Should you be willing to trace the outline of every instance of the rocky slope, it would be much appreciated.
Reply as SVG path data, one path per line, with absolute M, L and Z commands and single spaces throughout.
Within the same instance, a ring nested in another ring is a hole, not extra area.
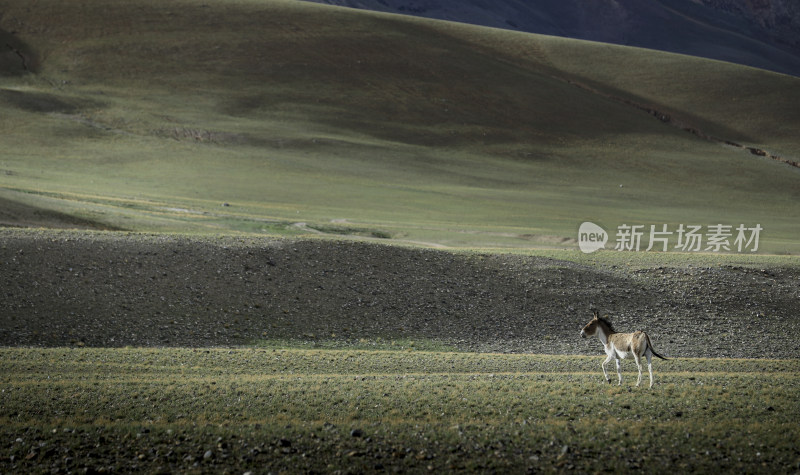
M 439 339 L 466 350 L 580 354 L 596 354 L 602 350 L 597 340 L 582 340 L 578 333 L 596 307 L 611 318 L 620 331 L 647 330 L 660 353 L 666 356 L 800 357 L 800 268 L 691 267 L 642 269 L 635 271 L 584 266 L 540 257 L 464 254 L 353 242 L 270 240 L 231 238 L 197 238 L 110 233 L 40 232 L 0 230 L 0 345 L 177 346 L 244 345 L 263 339 L 344 340 L 379 338 Z

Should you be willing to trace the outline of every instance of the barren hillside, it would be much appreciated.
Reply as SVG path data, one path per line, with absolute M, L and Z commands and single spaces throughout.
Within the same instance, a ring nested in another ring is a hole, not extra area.
M 590 319 L 592 307 L 611 317 L 620 331 L 642 329 L 650 333 L 658 351 L 667 356 L 800 357 L 800 345 L 796 338 L 800 314 L 800 270 L 791 268 L 661 266 L 636 270 L 582 265 L 540 257 L 465 254 L 343 241 L 173 237 L 127 234 L 4 231 L 0 233 L 0 345 L 177 346 L 245 345 L 268 339 L 351 341 L 361 339 L 433 339 L 468 350 L 557 354 L 595 354 L 601 351 L 599 342 L 580 339 L 579 330 Z

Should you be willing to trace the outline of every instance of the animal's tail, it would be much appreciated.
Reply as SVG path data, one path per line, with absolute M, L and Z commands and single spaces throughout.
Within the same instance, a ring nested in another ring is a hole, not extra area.
M 650 340 L 649 335 L 645 334 L 647 341 L 648 345 L 653 355 L 663 360 L 669 360 L 656 352 Z

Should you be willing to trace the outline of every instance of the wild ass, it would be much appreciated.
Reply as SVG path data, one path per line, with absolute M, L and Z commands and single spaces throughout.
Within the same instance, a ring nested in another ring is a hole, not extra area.
M 645 332 L 639 331 L 631 333 L 619 333 L 615 332 L 610 322 L 600 317 L 598 312 L 594 310 L 594 318 L 581 330 L 581 336 L 585 338 L 596 334 L 603 345 L 607 356 L 601 366 L 606 379 L 610 385 L 611 381 L 606 370 L 606 366 L 612 359 L 616 359 L 616 366 L 620 386 L 622 382 L 622 376 L 620 366 L 620 360 L 632 355 L 638 368 L 638 377 L 636 386 L 640 385 L 642 377 L 641 357 L 644 355 L 647 359 L 648 369 L 650 377 L 650 388 L 654 383 L 651 361 L 653 355 L 665 360 L 667 359 L 657 353 L 654 349 L 649 337 Z

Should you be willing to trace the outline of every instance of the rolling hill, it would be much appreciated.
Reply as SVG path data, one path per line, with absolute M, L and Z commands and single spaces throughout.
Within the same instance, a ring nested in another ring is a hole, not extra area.
M 622 224 L 759 224 L 765 228 L 760 251 L 800 252 L 796 235 L 800 170 L 790 164 L 800 158 L 800 79 L 726 63 L 640 49 L 285 0 L 244 0 L 236 2 L 126 0 L 112 5 L 96 0 L 76 4 L 47 0 L 31 8 L 26 1 L 7 1 L 0 22 L 0 35 L 8 47 L 0 53 L 0 127 L 0 200 L 47 218 L 68 215 L 91 227 L 144 231 L 351 235 L 456 247 L 500 247 L 573 246 L 579 224 L 587 219 L 611 229 Z
M 453 2 L 438 0 L 308 0 L 321 3 L 432 18 L 506 29 L 647 48 L 727 61 L 794 75 L 800 77 L 800 6 L 791 0 L 770 0 L 759 2 L 744 0 L 674 0 L 666 1 L 608 0 L 589 2 L 577 0 L 552 0 L 529 2 L 506 0 L 487 2 L 472 0 Z

